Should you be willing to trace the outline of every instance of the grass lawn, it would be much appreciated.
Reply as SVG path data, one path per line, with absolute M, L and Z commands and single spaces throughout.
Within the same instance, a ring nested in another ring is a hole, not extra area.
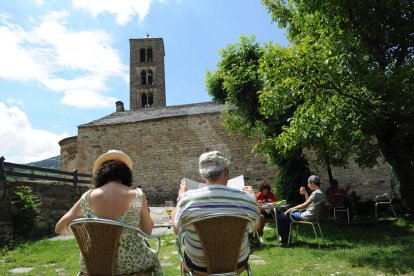
M 395 221 L 378 221 L 356 224 L 347 224 L 342 222 L 326 221 L 321 222 L 326 244 L 319 249 L 309 226 L 302 226 L 299 236 L 300 240 L 288 248 L 275 247 L 276 241 L 272 228 L 265 231 L 265 243 L 263 247 L 253 247 L 250 262 L 254 275 L 387 275 L 414 275 L 414 221 L 410 220 L 400 219 Z M 23 275 L 77 275 L 79 252 L 75 240 L 61 240 L 55 241 L 44 239 L 39 241 L 24 244 L 11 251 L 3 249 L 0 252 L 0 275 L 17 275 L 8 271 L 18 267 L 30 267 L 35 268 Z M 162 244 L 160 254 L 160 258 L 165 275 L 179 275 L 178 262 L 178 257 L 175 246 L 175 237 L 171 235 L 162 235 Z

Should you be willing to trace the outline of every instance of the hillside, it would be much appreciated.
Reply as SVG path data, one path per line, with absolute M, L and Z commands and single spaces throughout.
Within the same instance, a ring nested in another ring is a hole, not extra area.
M 27 165 L 39 167 L 55 169 L 60 169 L 60 155 L 58 156 L 52 157 L 44 160 L 28 163 Z

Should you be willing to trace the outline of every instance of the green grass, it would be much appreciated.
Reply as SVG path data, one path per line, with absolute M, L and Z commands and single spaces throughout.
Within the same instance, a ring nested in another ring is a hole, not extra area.
M 322 226 L 326 243 L 319 250 L 310 227 L 304 226 L 300 229 L 299 240 L 288 248 L 277 247 L 273 229 L 265 230 L 265 243 L 263 247 L 253 247 L 250 262 L 254 275 L 386 275 L 414 275 L 414 222 L 401 219 L 397 221 L 381 221 L 349 225 L 341 222 L 323 221 Z M 18 267 L 35 267 L 32 271 L 23 275 L 77 275 L 79 252 L 75 240 L 52 241 L 45 239 L 38 241 L 24 244 L 10 252 L 4 249 L 0 252 L 0 275 L 15 275 L 8 270 Z M 163 235 L 160 256 L 161 263 L 166 264 L 163 269 L 165 275 L 179 275 L 178 262 L 175 245 L 175 237 L 171 235 Z

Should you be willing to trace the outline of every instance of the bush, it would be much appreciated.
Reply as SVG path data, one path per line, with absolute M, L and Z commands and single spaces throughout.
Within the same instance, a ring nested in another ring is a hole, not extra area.
M 25 237 L 29 237 L 33 236 L 34 230 L 36 224 L 39 220 L 40 208 L 40 201 L 37 196 L 33 194 L 31 188 L 27 186 L 17 186 L 14 193 L 14 197 L 11 201 L 12 206 L 11 207 L 12 219 L 13 233 L 20 236 Z

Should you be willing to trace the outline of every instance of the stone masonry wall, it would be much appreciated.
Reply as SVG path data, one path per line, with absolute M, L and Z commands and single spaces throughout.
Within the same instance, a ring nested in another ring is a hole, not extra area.
M 12 229 L 11 225 L 10 200 L 13 196 L 15 188 L 18 186 L 29 186 L 35 195 L 40 199 L 41 203 L 40 207 L 41 211 L 40 216 L 40 220 L 37 224 L 36 233 L 38 235 L 49 234 L 54 233 L 54 229 L 57 221 L 70 209 L 83 193 L 90 189 L 90 186 L 84 185 L 74 186 L 70 184 L 52 183 L 28 182 L 15 182 L 9 183 L 5 199 L 0 199 L 0 206 L 2 207 L 0 219 L 0 236 L 10 233 Z
M 355 162 L 350 162 L 346 168 L 339 168 L 331 167 L 333 178 L 338 180 L 339 187 L 345 189 L 349 183 L 351 186 L 350 191 L 355 191 L 360 196 L 362 201 L 369 200 L 373 200 L 377 195 L 381 195 L 391 190 L 391 183 L 390 168 L 389 164 L 385 162 L 383 158 L 378 158 L 378 164 L 372 168 L 366 169 L 359 168 Z M 322 189 L 327 189 L 329 186 L 329 179 L 326 167 L 323 167 L 317 164 L 314 155 L 308 153 L 307 156 L 310 164 L 310 168 L 312 172 L 320 176 L 322 184 L 321 185 Z
M 60 141 L 59 144 L 61 148 L 65 148 L 65 150 L 61 152 L 61 160 L 60 167 L 63 168 L 68 171 L 72 171 L 78 167 L 77 150 L 77 136 L 72 136 L 74 137 L 69 137 Z
M 175 200 L 180 181 L 184 177 L 201 181 L 198 172 L 198 158 L 202 152 L 213 150 L 219 150 L 231 161 L 230 170 L 230 176 L 234 177 L 243 174 L 246 182 L 255 186 L 264 180 L 272 184 L 276 172 L 275 168 L 267 166 L 263 160 L 256 157 L 252 152 L 252 142 L 248 142 L 238 134 L 229 134 L 220 123 L 220 113 L 207 114 L 167 118 L 129 123 L 93 126 L 80 126 L 78 130 L 78 171 L 87 173 L 91 171 L 93 164 L 97 157 L 111 149 L 119 149 L 130 155 L 134 163 L 133 173 L 134 185 L 142 187 L 151 205 L 163 205 L 165 200 Z

